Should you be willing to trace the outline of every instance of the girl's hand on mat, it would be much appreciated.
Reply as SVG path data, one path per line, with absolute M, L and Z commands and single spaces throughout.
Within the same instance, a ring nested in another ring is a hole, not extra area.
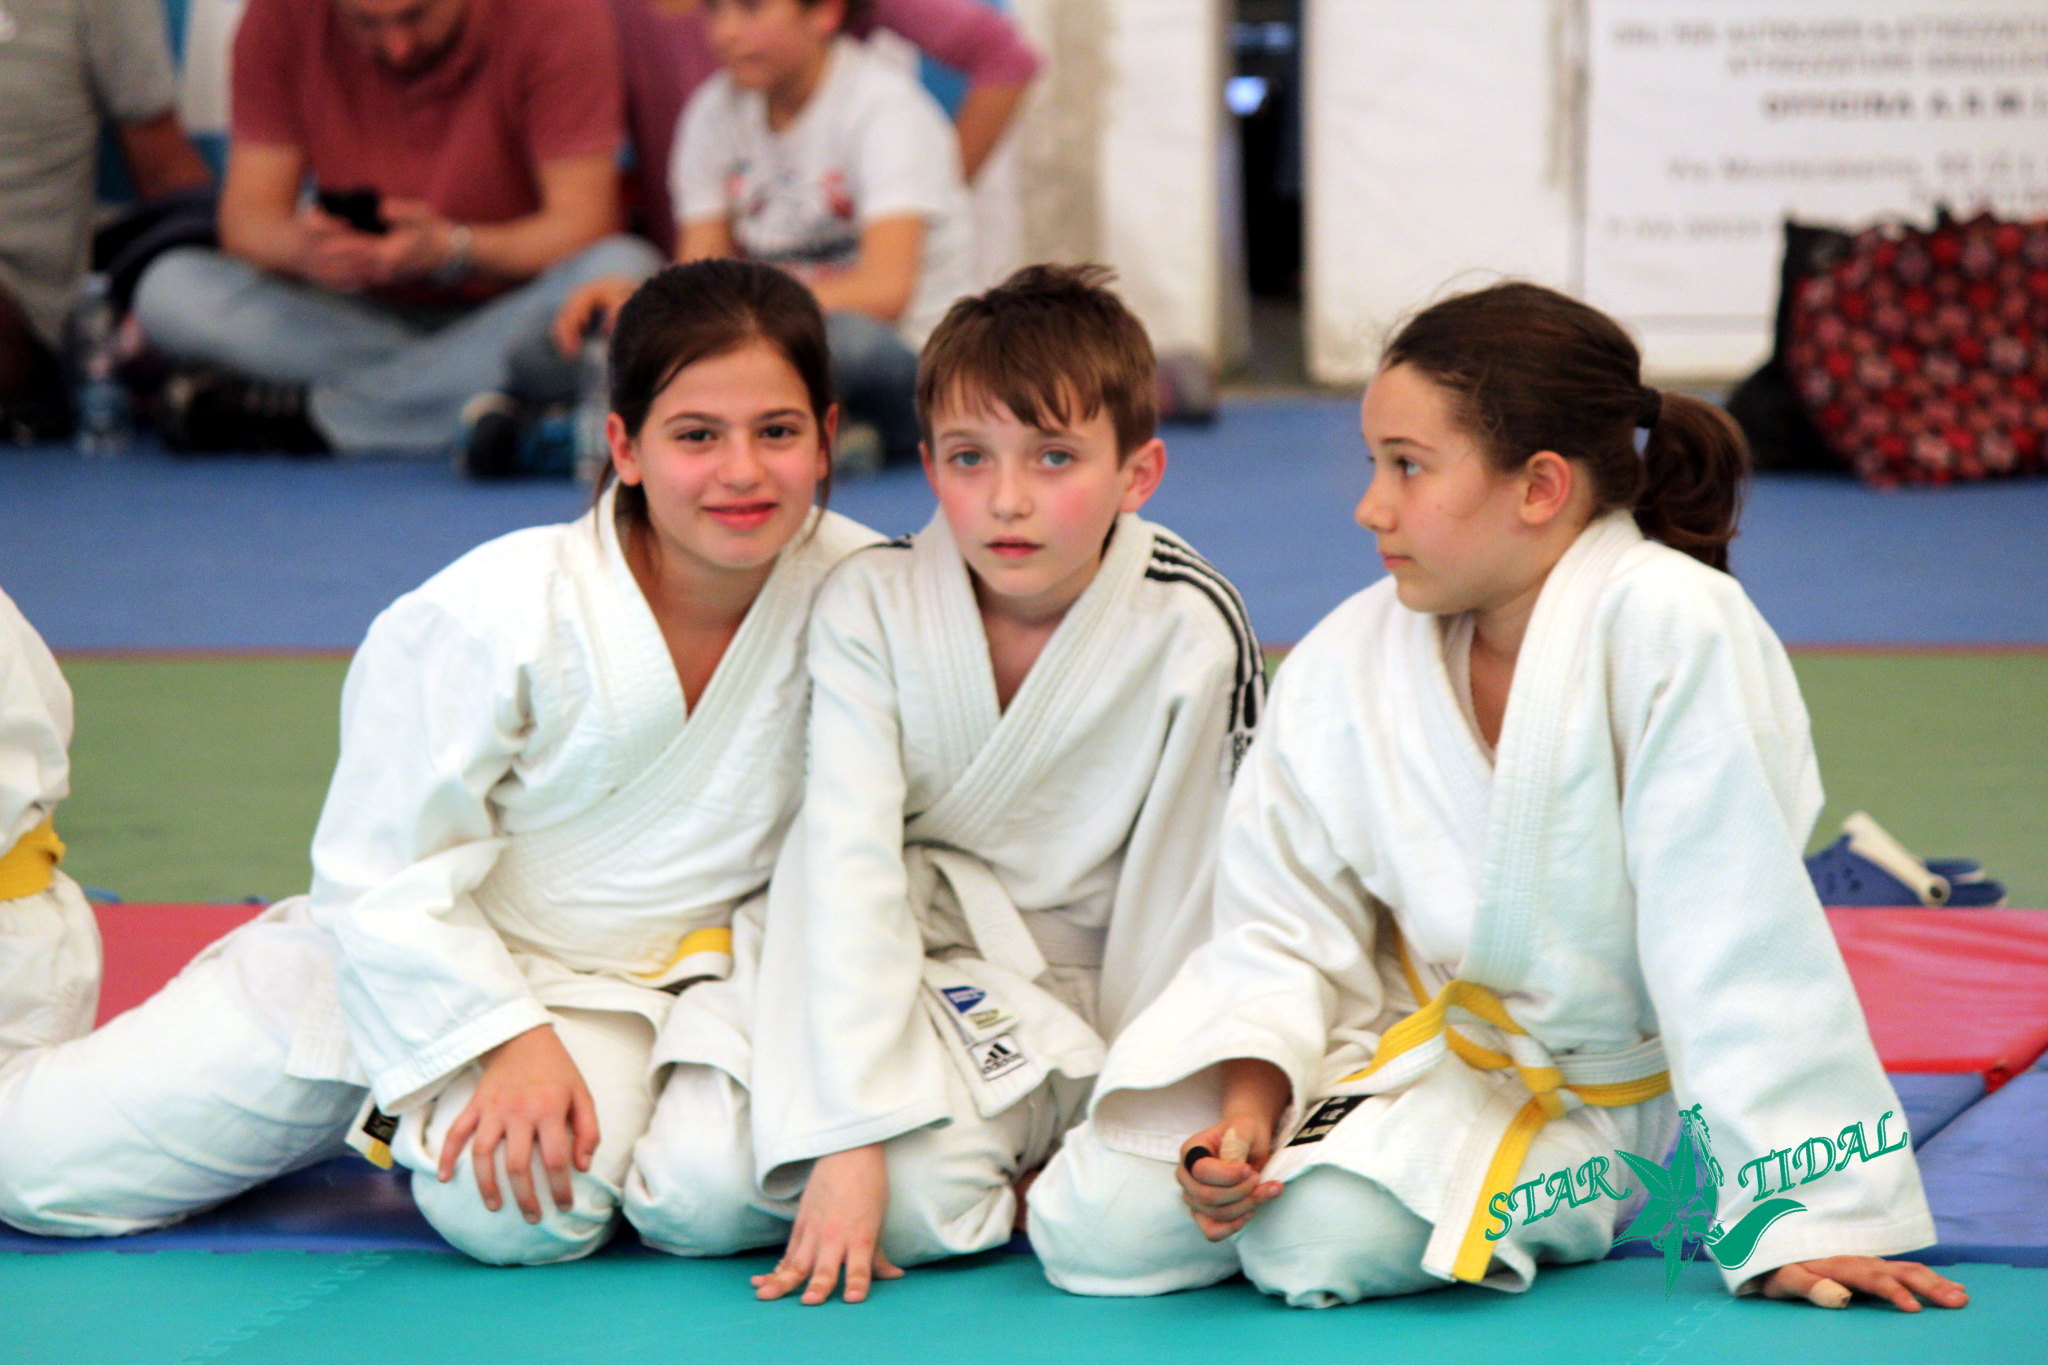
M 557 347 L 565 356 L 576 357 L 594 322 L 606 336 L 613 328 L 619 311 L 637 289 L 637 282 L 623 277 L 607 277 L 591 281 L 575 289 L 559 309 L 552 327 L 552 336 Z
M 1185 1141 L 1176 1175 L 1198 1229 L 1209 1241 L 1219 1241 L 1240 1230 L 1260 1205 L 1277 1196 L 1285 1187 L 1279 1182 L 1258 1179 L 1271 1154 L 1273 1115 L 1229 1110 L 1218 1123 Z
M 543 1025 L 522 1033 L 484 1054 L 483 1074 L 472 1099 L 453 1124 L 442 1146 L 438 1176 L 444 1183 L 452 1178 L 465 1144 L 469 1144 L 477 1185 L 487 1208 L 496 1212 L 502 1205 L 494 1153 L 502 1142 L 515 1201 L 529 1223 L 537 1223 L 542 1216 L 533 1181 L 533 1155 L 539 1149 L 555 1208 L 567 1212 L 574 1199 L 569 1166 L 588 1172 L 600 1136 L 592 1095 L 553 1026 Z
M 1966 1288 L 1919 1263 L 1862 1256 L 1842 1256 L 1785 1265 L 1768 1274 L 1761 1289 L 1764 1297 L 1778 1299 L 1804 1299 L 1823 1307 L 1845 1307 L 1852 1292 L 1862 1292 L 1886 1299 L 1903 1312 L 1919 1312 L 1922 1299 L 1941 1307 L 1960 1308 L 1969 1303 Z
M 878 1245 L 888 1198 L 887 1171 L 880 1143 L 835 1153 L 817 1160 L 807 1183 L 784 1257 L 772 1272 L 751 1278 L 760 1300 L 775 1300 L 804 1285 L 801 1302 L 809 1306 L 826 1302 L 845 1269 L 844 1301 L 854 1304 L 865 1299 L 873 1279 L 899 1279 L 904 1272 L 890 1263 Z

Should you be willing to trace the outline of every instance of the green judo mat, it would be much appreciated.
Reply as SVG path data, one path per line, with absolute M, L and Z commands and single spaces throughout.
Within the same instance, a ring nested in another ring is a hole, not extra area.
M 1081 1299 L 1050 1288 L 1030 1257 L 997 1255 L 915 1270 L 859 1306 L 754 1302 L 746 1278 L 770 1263 L 761 1257 L 711 1262 L 619 1255 L 539 1270 L 500 1271 L 435 1253 L 161 1252 L 139 1257 L 110 1253 L 0 1256 L 0 1354 L 10 1361 L 83 1365 L 205 1361 L 228 1365 L 349 1365 L 403 1359 L 450 1365 L 517 1362 L 777 1362 L 994 1362 L 998 1365 L 1083 1365 L 1087 1362 L 1369 1362 L 1373 1365 L 1508 1361 L 1521 1365 L 1652 1365 L 1656 1362 L 1777 1362 L 2020 1361 L 2040 1358 L 2048 1273 L 1984 1265 L 1961 1268 L 1974 1300 L 1963 1310 L 1905 1314 L 1868 1300 L 1832 1313 L 1801 1304 L 1731 1299 L 1709 1266 L 1690 1265 L 1667 1297 L 1660 1261 L 1627 1260 L 1545 1270 L 1527 1295 L 1461 1288 L 1327 1311 L 1290 1310 L 1239 1281 L 1192 1293 L 1137 1300 Z
M 60 827 L 72 850 L 66 868 L 81 881 L 138 902 L 270 899 L 303 891 L 308 876 L 307 847 L 334 756 L 343 661 L 332 658 L 256 659 L 67 659 L 64 666 L 78 699 L 73 794 L 60 815 Z M 1830 840 L 1849 810 L 1866 809 L 1923 856 L 1974 856 L 2008 884 L 2014 906 L 2048 905 L 2048 654 L 1824 654 L 1794 659 L 1813 717 L 1828 801 L 1816 842 Z

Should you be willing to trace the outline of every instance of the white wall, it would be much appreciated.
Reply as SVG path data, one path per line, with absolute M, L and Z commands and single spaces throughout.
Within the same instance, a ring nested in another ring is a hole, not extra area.
M 1310 372 L 1319 382 L 1353 385 L 1369 377 L 1386 333 L 1404 314 L 1440 295 L 1509 274 L 1568 288 L 1574 274 L 1575 72 L 1568 0 L 1308 0 L 1304 40 L 1306 147 L 1306 318 Z
M 1223 82 L 1226 62 L 1223 0 L 1017 0 L 1016 16 L 1051 60 L 1019 131 L 1019 176 L 1025 200 L 1023 250 L 1028 259 L 1099 260 L 1117 269 L 1121 291 L 1162 349 L 1186 348 L 1217 359 L 1223 346 L 1225 307 L 1224 241 L 1219 226 L 1225 186 Z

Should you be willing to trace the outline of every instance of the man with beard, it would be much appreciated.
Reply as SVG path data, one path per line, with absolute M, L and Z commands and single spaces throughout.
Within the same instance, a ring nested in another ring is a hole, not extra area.
M 166 442 L 183 449 L 361 450 L 442 447 L 456 434 L 465 401 L 492 389 L 548 401 L 572 395 L 576 376 L 545 336 L 549 319 L 574 286 L 599 275 L 647 275 L 660 261 L 647 244 L 618 234 L 622 119 L 616 38 L 603 0 L 250 0 L 234 45 L 231 147 L 219 219 L 221 251 L 184 249 L 161 256 L 139 284 L 135 308 L 151 341 L 180 365 L 166 385 L 160 415 Z

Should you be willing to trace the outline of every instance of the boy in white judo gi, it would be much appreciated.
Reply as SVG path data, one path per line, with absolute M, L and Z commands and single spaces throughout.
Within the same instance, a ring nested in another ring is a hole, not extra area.
M 1963 1289 L 1923 1266 L 1880 1259 L 1935 1240 L 1900 1113 L 1799 855 L 1821 801 L 1805 711 L 1784 651 L 1725 567 L 1747 460 L 1733 423 L 1703 402 L 1642 387 L 1637 349 L 1613 321 L 1551 290 L 1510 283 L 1428 308 L 1396 336 L 1363 402 L 1375 473 L 1356 517 L 1376 538 L 1391 576 L 1341 605 L 1284 663 L 1265 731 L 1234 791 L 1216 871 L 1216 936 L 1113 1047 L 1091 1111 L 1033 1191 L 1033 1238 L 1053 1282 L 1080 1293 L 1140 1295 L 1209 1284 L 1238 1270 L 1293 1305 L 1323 1306 L 1467 1281 L 1514 1292 L 1531 1284 L 1538 1264 L 1601 1258 L 1622 1232 L 1656 1241 L 1674 1273 L 1702 1242 L 1732 1289 L 1841 1306 L 1853 1289 L 1905 1308 L 1964 1303 Z
M 848 1301 L 902 1265 L 999 1246 L 1013 1234 L 1017 1182 L 1041 1164 L 1079 1112 L 1105 1046 L 1205 930 L 1201 892 L 1228 783 L 1249 739 L 1262 695 L 1262 661 L 1236 591 L 1181 540 L 1136 515 L 1163 476 L 1166 451 L 1154 434 L 1154 360 L 1142 327 L 1091 268 L 1033 267 L 951 309 L 924 351 L 918 385 L 926 467 L 940 511 L 919 535 L 854 555 L 821 589 L 808 648 L 813 691 L 806 801 L 771 886 L 764 954 L 753 1002 L 752 1094 L 757 1158 L 767 1201 L 801 1195 L 781 1265 L 755 1280 L 760 1297 L 823 1302 L 844 1272 Z

